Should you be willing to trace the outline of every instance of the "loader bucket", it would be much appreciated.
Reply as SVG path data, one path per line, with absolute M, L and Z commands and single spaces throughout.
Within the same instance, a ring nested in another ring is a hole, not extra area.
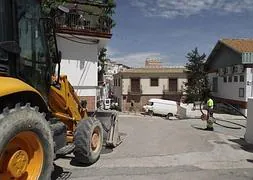
M 119 134 L 118 119 L 118 115 L 116 111 L 104 111 L 101 110 L 94 112 L 92 116 L 99 120 L 101 122 L 103 129 L 103 141 L 106 147 L 111 147 L 113 148 L 117 146 L 121 143 L 121 140 Z

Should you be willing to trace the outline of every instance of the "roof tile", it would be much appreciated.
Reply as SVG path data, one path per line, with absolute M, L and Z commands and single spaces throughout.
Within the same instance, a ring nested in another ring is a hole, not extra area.
M 253 52 L 253 39 L 223 39 L 219 41 L 223 43 L 224 43 L 224 44 L 233 49 L 236 51 L 241 52 L 239 53 L 249 52 Z

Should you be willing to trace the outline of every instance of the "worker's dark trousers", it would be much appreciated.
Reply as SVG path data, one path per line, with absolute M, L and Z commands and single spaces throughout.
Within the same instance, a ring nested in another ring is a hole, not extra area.
M 208 116 L 207 123 L 207 128 L 213 128 L 213 122 L 214 124 L 213 117 L 213 108 L 208 108 L 207 111 L 207 118 Z

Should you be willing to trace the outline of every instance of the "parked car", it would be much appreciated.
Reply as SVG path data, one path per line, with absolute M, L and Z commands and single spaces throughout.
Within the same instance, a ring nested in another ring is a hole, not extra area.
M 144 111 L 150 115 L 155 115 L 153 114 L 162 115 L 168 117 L 168 118 L 177 114 L 177 106 L 178 106 L 176 101 L 167 100 L 157 99 L 150 99 L 147 105 L 143 106 Z

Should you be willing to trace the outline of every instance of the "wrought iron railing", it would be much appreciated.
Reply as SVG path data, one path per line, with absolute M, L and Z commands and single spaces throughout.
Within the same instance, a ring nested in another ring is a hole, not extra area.
M 128 88 L 128 93 L 132 95 L 138 95 L 142 94 L 142 86 L 138 87 L 140 88 L 132 87 L 129 85 Z
M 67 32 L 92 33 L 100 33 L 110 35 L 111 33 L 112 23 L 112 19 L 109 17 L 101 15 L 92 14 L 84 11 L 78 10 L 74 11 L 76 12 L 66 13 L 65 13 L 57 17 L 55 21 L 56 21 L 57 32 Z
M 163 94 L 170 95 L 180 94 L 183 92 L 179 91 L 174 91 L 166 89 L 164 89 L 163 92 Z

